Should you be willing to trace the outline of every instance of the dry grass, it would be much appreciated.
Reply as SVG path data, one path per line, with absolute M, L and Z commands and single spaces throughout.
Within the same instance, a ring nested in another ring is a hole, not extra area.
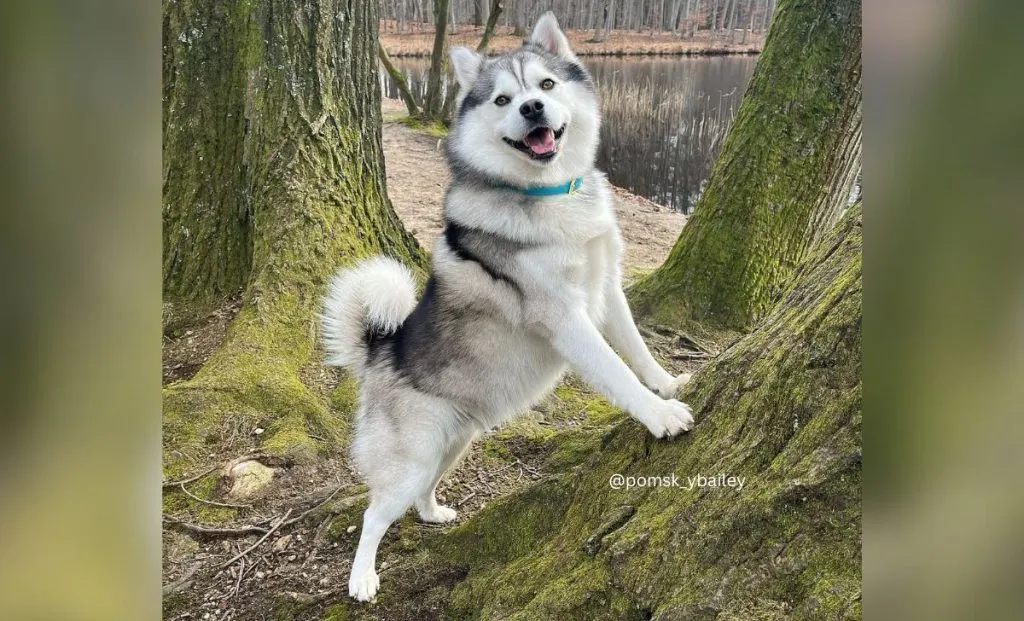
M 664 141 L 664 128 L 673 128 L 670 148 L 676 151 L 676 160 L 682 151 L 689 153 L 717 152 L 728 132 L 731 120 L 743 94 L 720 94 L 716 103 L 708 94 L 706 101 L 694 101 L 691 93 L 656 86 L 649 78 L 638 83 L 628 84 L 618 81 L 600 84 L 599 89 L 603 105 L 605 130 L 620 135 L 615 144 L 636 144 L 638 150 L 645 144 L 658 144 Z M 685 111 L 695 106 L 701 106 L 706 112 L 700 115 L 689 114 Z M 689 123 L 684 122 L 687 117 L 692 117 Z
M 604 41 L 593 42 L 594 30 L 570 31 L 566 33 L 576 54 L 582 56 L 669 55 L 701 55 L 756 54 L 762 51 L 764 36 L 751 33 L 746 44 L 731 43 L 727 37 L 715 38 L 708 32 L 701 32 L 693 39 L 681 39 L 670 33 L 663 32 L 655 33 L 614 30 Z M 422 32 L 418 31 L 395 34 L 393 23 L 381 23 L 381 41 L 391 57 L 430 56 L 433 44 L 433 27 L 425 24 Z M 522 37 L 511 35 L 512 28 L 499 27 L 490 43 L 490 53 L 501 53 L 518 48 L 522 43 Z M 461 45 L 475 48 L 482 36 L 483 28 L 474 26 L 459 26 L 457 35 L 449 32 L 449 45 Z M 736 41 L 742 40 L 742 33 L 737 30 Z

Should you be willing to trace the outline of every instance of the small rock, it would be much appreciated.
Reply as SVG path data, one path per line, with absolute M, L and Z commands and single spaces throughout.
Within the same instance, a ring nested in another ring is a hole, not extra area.
M 293 554 L 291 556 L 290 554 L 287 558 L 288 561 L 291 562 L 295 561 L 297 559 L 297 555 Z
M 257 571 L 255 575 L 257 579 L 262 579 L 267 575 L 262 571 Z
M 283 536 L 275 541 L 272 546 L 273 552 L 280 553 L 287 549 L 292 540 L 292 535 L 288 534 Z
M 320 587 L 321 586 L 325 586 L 329 585 L 330 581 L 331 580 L 327 577 L 323 577 L 319 582 Z
M 355 525 L 351 525 L 347 527 L 346 532 L 350 534 L 354 532 L 355 531 L 357 527 Z
M 257 427 L 253 432 L 255 435 L 259 435 L 263 434 L 265 430 L 262 428 Z
M 237 464 L 230 468 L 228 475 L 235 481 L 227 496 L 233 499 L 245 499 L 254 495 L 269 485 L 274 476 L 274 470 L 255 460 L 249 460 Z

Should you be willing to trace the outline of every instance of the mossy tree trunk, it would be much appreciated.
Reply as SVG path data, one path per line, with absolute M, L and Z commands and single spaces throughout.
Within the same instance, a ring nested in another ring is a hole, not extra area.
M 688 435 L 671 441 L 657 441 L 632 421 L 623 421 L 599 438 L 563 471 L 483 510 L 451 533 L 429 543 L 435 562 L 451 562 L 453 575 L 466 575 L 453 592 L 450 618 L 634 620 L 725 619 L 860 619 L 861 575 L 861 383 L 862 259 L 861 211 L 858 205 L 812 250 L 789 291 L 761 324 L 695 376 L 682 397 L 693 406 L 699 423 Z M 681 486 L 689 485 L 688 477 L 743 477 L 743 489 L 724 487 L 612 489 L 608 482 L 614 474 L 637 477 L 678 477 Z
M 387 253 L 419 266 L 424 262 L 422 252 L 402 227 L 387 199 L 380 132 L 380 94 L 377 73 L 378 2 L 259 0 L 225 3 L 212 0 L 164 2 L 164 130 L 165 290 L 168 303 L 187 304 L 242 291 L 243 304 L 222 345 L 192 379 L 169 386 L 164 393 L 164 462 L 167 477 L 189 469 L 184 456 L 199 456 L 253 442 L 252 429 L 265 428 L 261 449 L 306 456 L 337 439 L 339 423 L 330 415 L 326 402 L 300 381 L 300 369 L 321 363 L 315 353 L 315 320 L 327 277 L 340 266 L 368 254 Z M 310 438 L 313 429 L 324 445 Z
M 754 324 L 779 297 L 808 250 L 834 224 L 846 206 L 860 166 L 862 127 L 861 51 L 861 0 L 783 0 L 732 128 L 695 211 L 663 266 L 636 284 L 630 295 L 637 313 L 659 323 L 683 327 L 692 320 L 730 330 L 745 330 Z

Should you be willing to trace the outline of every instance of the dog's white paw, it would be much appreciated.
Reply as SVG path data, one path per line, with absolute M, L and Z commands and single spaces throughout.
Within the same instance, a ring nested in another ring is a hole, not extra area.
M 680 388 L 687 384 L 692 377 L 692 373 L 683 373 L 674 377 L 666 373 L 664 378 L 661 382 L 657 382 L 651 385 L 651 390 L 656 394 L 663 399 L 673 399 Z
M 354 574 L 350 577 L 349 586 L 349 595 L 353 598 L 359 601 L 368 601 L 375 597 L 379 588 L 379 578 L 376 572 L 371 569 L 358 575 Z
M 688 431 L 693 427 L 694 421 L 692 413 L 688 405 L 673 399 L 654 402 L 650 411 L 643 421 L 654 436 L 658 438 L 677 435 L 682 432 Z
M 457 518 L 457 511 L 449 507 L 437 504 L 420 514 L 421 519 L 425 522 L 434 523 L 445 523 L 453 521 Z

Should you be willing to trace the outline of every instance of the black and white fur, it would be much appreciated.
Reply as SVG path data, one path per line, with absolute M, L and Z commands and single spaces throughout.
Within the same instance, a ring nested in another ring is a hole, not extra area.
M 380 585 L 375 569 L 376 549 L 387 528 L 414 504 L 424 522 L 449 522 L 457 512 L 436 502 L 435 489 L 440 479 L 479 434 L 494 428 L 547 395 L 569 367 L 660 438 L 689 430 L 694 422 L 688 406 L 671 398 L 689 376 L 672 377 L 649 353 L 633 320 L 620 284 L 622 246 L 606 176 L 593 168 L 599 129 L 598 102 L 592 80 L 571 50 L 552 13 L 541 16 L 530 40 L 520 50 L 488 60 L 465 48 L 454 48 L 450 55 L 462 91 L 446 152 L 453 176 L 444 204 L 445 231 L 435 250 L 431 277 L 418 304 L 412 274 L 394 259 L 376 258 L 340 273 L 331 283 L 321 324 L 329 364 L 351 368 L 362 384 L 352 452 L 354 463 L 367 481 L 370 499 L 348 585 L 351 596 L 359 600 L 373 599 Z M 541 160 L 513 145 L 538 128 L 562 129 L 554 151 Z M 583 176 L 581 192 L 532 198 L 516 188 L 562 184 Z

